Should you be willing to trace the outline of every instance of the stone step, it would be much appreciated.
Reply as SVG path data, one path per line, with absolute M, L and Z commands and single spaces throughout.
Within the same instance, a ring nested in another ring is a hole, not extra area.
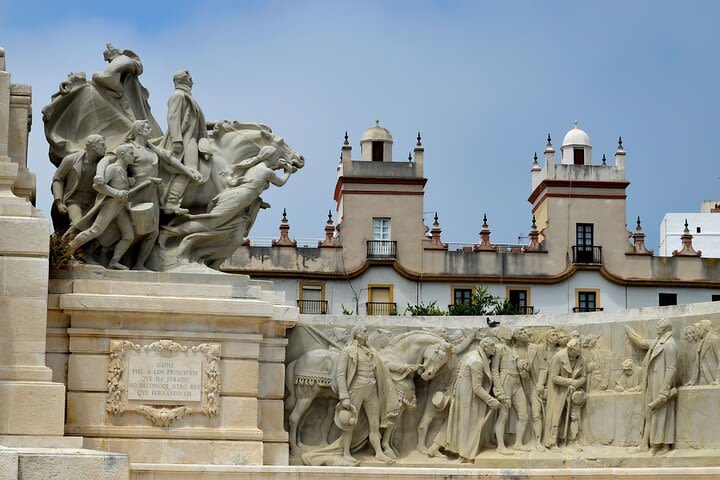
M 86 480 L 94 479 L 113 480 L 127 480 L 129 476 L 129 467 L 128 456 L 124 454 L 81 449 L 31 448 L 20 448 L 15 450 L 17 454 L 17 479 L 28 480 L 69 479 Z

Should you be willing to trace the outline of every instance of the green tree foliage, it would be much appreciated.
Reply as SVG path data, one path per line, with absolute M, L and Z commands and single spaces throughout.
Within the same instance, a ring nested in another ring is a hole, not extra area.
M 447 315 L 447 312 L 446 312 L 437 307 L 437 301 L 433 301 L 426 305 L 423 302 L 418 305 L 408 305 L 405 311 L 405 315 L 416 316 L 440 316 Z

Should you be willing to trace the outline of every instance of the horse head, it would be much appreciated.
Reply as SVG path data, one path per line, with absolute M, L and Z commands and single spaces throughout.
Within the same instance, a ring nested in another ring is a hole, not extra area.
M 439 342 L 429 345 L 424 350 L 422 366 L 419 372 L 422 379 L 428 381 L 432 379 L 443 366 L 447 363 L 451 356 L 453 349 L 450 343 L 443 341 L 439 341 Z

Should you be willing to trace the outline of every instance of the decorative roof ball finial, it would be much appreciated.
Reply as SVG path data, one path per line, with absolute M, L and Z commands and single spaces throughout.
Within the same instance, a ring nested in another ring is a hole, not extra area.
M 485 213 L 484 212 L 483 219 L 483 226 L 482 224 L 483 229 L 488 229 L 489 227 L 488 223 L 487 222 L 487 217 Z
M 638 216 L 637 219 L 637 224 L 636 231 L 640 232 L 642 230 L 641 227 L 641 223 L 640 216 Z
M 606 156 L 607 155 L 603 154 L 602 159 L 602 163 L 603 165 L 607 165 L 606 160 Z
M 421 135 L 419 131 L 418 132 L 417 137 L 417 141 L 416 146 L 422 146 L 421 141 Z
M 537 152 L 534 153 L 532 168 L 531 167 L 531 172 L 541 171 L 542 170 L 538 162 Z
M 618 143 L 618 150 L 622 150 L 624 149 L 623 146 L 622 138 L 623 137 L 619 136 Z
M 343 145 L 349 145 L 349 141 L 348 132 L 346 131 L 345 130 L 344 141 Z
M 380 125 L 380 120 L 376 120 L 378 119 L 374 120 L 376 121 L 376 127 L 379 127 Z
M 574 124 L 573 128 L 578 129 L 579 129 L 579 124 L 578 120 L 574 120 Z
M 439 226 L 439 219 L 438 214 L 439 213 L 435 212 L 434 217 L 434 221 L 433 226 Z
M 684 232 L 685 234 L 689 234 L 688 221 L 689 220 L 685 219 L 684 227 Z
M 537 230 L 536 219 L 535 215 L 533 213 L 532 218 L 532 224 L 531 226 L 532 230 Z
M 327 223 L 332 223 L 333 219 L 332 221 L 332 212 L 330 209 L 328 212 L 328 219 Z
M 547 139 L 547 145 L 545 146 L 549 147 L 552 147 L 551 138 L 550 132 L 549 134 L 548 132 Z
M 408 154 L 408 161 L 411 162 L 412 162 L 412 156 L 410 151 Z
M 287 223 L 288 220 L 286 214 L 286 210 L 285 208 L 283 209 L 282 220 L 280 220 L 284 223 Z

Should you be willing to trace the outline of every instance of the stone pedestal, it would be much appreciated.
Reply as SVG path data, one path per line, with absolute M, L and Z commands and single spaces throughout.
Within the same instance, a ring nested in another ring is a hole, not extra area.
M 208 273 L 116 272 L 86 265 L 50 282 L 49 351 L 56 378 L 68 378 L 66 434 L 83 436 L 86 448 L 128 453 L 131 464 L 288 465 L 288 437 L 283 427 L 285 331 L 297 321 L 297 307 L 279 306 L 284 299 L 273 291 L 271 283 L 251 281 L 248 276 Z

